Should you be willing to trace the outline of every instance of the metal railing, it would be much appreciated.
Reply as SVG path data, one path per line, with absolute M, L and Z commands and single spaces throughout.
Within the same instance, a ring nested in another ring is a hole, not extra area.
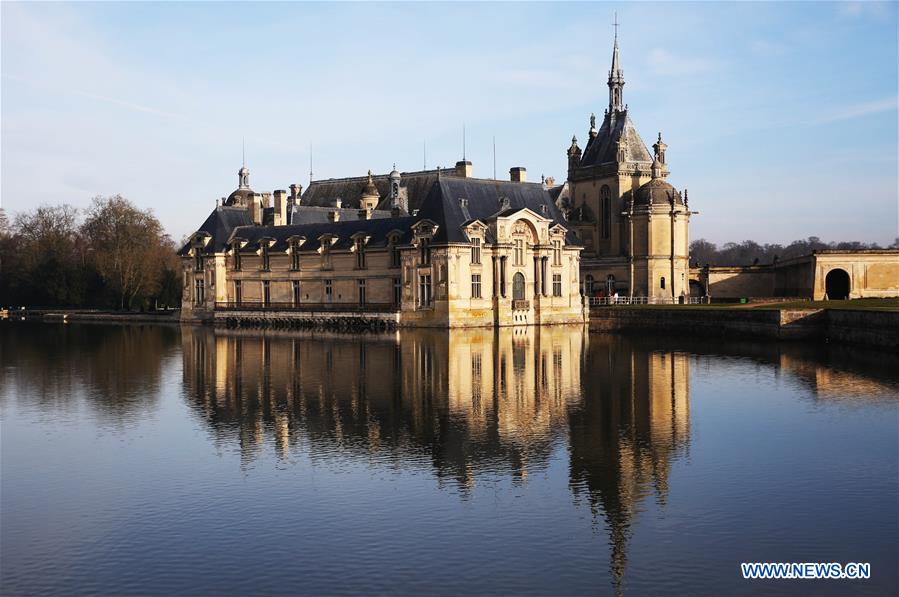
M 259 301 L 228 301 L 215 303 L 215 310 L 248 311 L 275 311 L 306 312 L 394 312 L 399 311 L 399 306 L 393 303 L 341 303 L 337 302 L 327 303 L 305 303 L 295 304 L 291 302 L 272 302 L 266 303 Z
M 586 297 L 588 301 L 589 306 L 637 305 L 680 305 L 684 304 L 691 305 L 703 304 L 705 302 L 703 297 L 694 297 L 690 296 L 680 297 L 654 297 L 638 296 L 634 297 L 622 296 L 620 297 Z

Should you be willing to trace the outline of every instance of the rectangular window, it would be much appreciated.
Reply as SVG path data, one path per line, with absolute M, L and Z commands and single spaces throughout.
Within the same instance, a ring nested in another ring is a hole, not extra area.
M 471 264 L 481 264 L 481 239 L 476 237 L 471 239 Z
M 300 281 L 294 280 L 292 284 L 293 306 L 299 306 L 301 302 L 301 296 Z
M 242 302 L 242 281 L 238 280 L 234 282 L 234 300 L 236 305 L 240 306 Z
M 356 266 L 357 269 L 365 269 L 366 266 L 364 240 L 360 238 L 355 240 Z
M 358 291 L 358 296 L 359 304 L 363 306 L 366 302 L 366 279 L 361 279 L 357 281 Z
M 195 248 L 195 272 L 204 272 L 204 261 L 202 253 L 200 248 Z
M 482 298 L 481 283 L 481 274 L 472 274 L 471 279 L 471 294 L 472 298 Z
M 263 306 L 266 307 L 270 306 L 271 302 L 270 287 L 270 281 L 263 281 Z
M 514 239 L 514 265 L 519 266 L 524 265 L 524 239 Z
M 261 268 L 263 271 L 267 271 L 270 269 L 269 254 L 269 247 L 264 241 L 261 247 Z
M 431 274 L 423 274 L 419 276 L 419 307 L 429 307 L 431 304 Z
M 240 247 L 237 243 L 233 248 L 232 252 L 233 256 L 232 262 L 234 271 L 241 271 L 241 260 Z
M 401 263 L 400 253 L 399 249 L 397 245 L 397 238 L 393 236 L 390 240 L 389 248 L 390 256 L 390 267 L 395 268 L 400 267 Z
M 401 304 L 402 294 L 402 286 L 400 278 L 393 278 L 393 296 L 394 304 L 398 306 Z
M 562 250 L 561 248 L 562 242 L 559 240 L 552 241 L 553 251 L 553 266 L 561 266 L 561 258 Z
M 330 251 L 331 243 L 330 238 L 325 238 L 321 240 L 320 254 L 321 252 L 321 269 L 326 270 L 331 269 L 331 258 Z
M 430 238 L 421 238 L 420 240 L 421 264 L 425 265 L 429 265 L 431 263 L 431 259 Z
M 299 250 L 300 242 L 296 240 L 291 242 L 291 269 L 294 271 L 299 271 L 300 267 L 300 252 Z
M 325 303 L 331 303 L 332 301 L 333 295 L 332 280 L 328 279 L 324 281 L 324 285 Z
M 205 301 L 205 281 L 202 279 L 197 279 L 195 282 L 195 301 L 197 305 L 202 305 Z
M 558 297 L 562 296 L 562 274 L 553 274 L 553 296 Z

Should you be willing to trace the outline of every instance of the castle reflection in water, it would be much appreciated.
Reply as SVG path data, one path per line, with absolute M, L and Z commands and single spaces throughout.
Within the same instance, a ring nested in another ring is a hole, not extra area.
M 673 461 L 689 444 L 689 358 L 686 352 L 636 349 L 617 336 L 589 336 L 582 327 L 502 328 L 495 331 L 403 332 L 384 336 L 306 335 L 250 332 L 184 327 L 182 332 L 185 386 L 195 406 L 212 429 L 217 442 L 226 449 L 238 445 L 245 462 L 250 462 L 272 442 L 281 458 L 290 459 L 292 450 L 307 452 L 311 458 L 327 458 L 339 451 L 341 458 L 380 456 L 403 466 L 429 466 L 441 480 L 454 481 L 464 493 L 475 485 L 480 474 L 505 474 L 522 484 L 532 472 L 546 467 L 555 448 L 568 446 L 569 482 L 573 497 L 606 521 L 610 538 L 613 577 L 620 578 L 624 570 L 629 529 L 641 500 L 653 494 L 662 503 L 666 499 L 669 470 Z

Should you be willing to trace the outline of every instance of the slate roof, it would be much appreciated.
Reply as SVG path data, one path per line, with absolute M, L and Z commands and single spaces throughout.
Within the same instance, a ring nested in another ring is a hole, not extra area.
M 561 224 L 567 228 L 563 215 L 541 183 L 524 183 L 483 179 L 442 177 L 433 184 L 421 207 L 417 219 L 430 219 L 439 225 L 433 242 L 469 242 L 461 227 L 475 219 L 486 222 L 494 218 L 509 215 L 524 208 L 530 209 L 539 215 L 552 219 L 554 224 Z M 571 244 L 580 244 L 570 230 L 565 240 Z M 465 209 L 459 199 L 467 199 L 467 204 Z M 503 205 L 503 198 L 508 199 L 508 208 Z
M 651 163 L 653 158 L 637 131 L 627 111 L 619 112 L 607 112 L 596 137 L 588 142 L 580 161 L 580 167 L 597 166 L 604 164 L 617 162 L 617 140 L 621 140 L 625 147 L 625 162 L 642 162 Z
M 222 251 L 234 229 L 243 226 L 252 226 L 253 222 L 246 208 L 223 206 L 217 206 L 200 227 L 197 232 L 205 232 L 211 235 L 212 239 L 206 246 L 204 252 L 208 254 Z M 190 243 L 188 243 L 178 251 L 178 255 L 186 255 L 190 247 Z
M 336 209 L 332 207 L 322 207 L 312 206 L 296 205 L 291 207 L 290 218 L 290 224 L 294 225 L 318 223 L 329 223 L 329 213 L 336 211 L 339 213 L 339 221 L 359 220 L 359 209 L 344 208 Z M 374 210 L 371 215 L 371 219 L 379 219 L 392 217 L 390 210 Z
M 362 193 L 368 182 L 368 175 L 364 176 L 319 180 L 312 181 L 301 197 L 300 205 L 307 206 L 327 207 L 333 205 L 333 201 L 338 198 L 342 200 L 342 207 L 356 209 L 360 206 Z M 405 190 L 408 204 L 410 210 L 418 209 L 438 176 L 438 169 L 400 173 L 400 187 Z M 391 207 L 389 198 L 390 188 L 389 174 L 372 175 L 373 181 L 378 190 L 381 200 L 377 207 L 378 210 L 390 211 Z M 456 177 L 454 168 L 440 169 L 440 177 Z
M 270 247 L 271 251 L 287 251 L 290 237 L 302 237 L 306 239 L 300 246 L 300 252 L 316 252 L 320 246 L 319 238 L 326 234 L 336 237 L 338 241 L 331 245 L 332 250 L 350 249 L 354 242 L 352 236 L 360 232 L 371 236 L 365 247 L 383 247 L 388 245 L 388 235 L 394 231 L 400 231 L 399 244 L 406 244 L 412 241 L 412 226 L 419 218 L 407 217 L 344 221 L 282 226 L 248 226 L 236 228 L 232 234 L 232 238 L 239 238 L 248 241 L 241 252 L 249 252 L 258 250 L 260 240 L 266 238 L 276 240 Z

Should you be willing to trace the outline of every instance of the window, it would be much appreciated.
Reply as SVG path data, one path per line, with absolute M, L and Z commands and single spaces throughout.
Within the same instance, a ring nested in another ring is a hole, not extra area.
M 481 274 L 472 274 L 471 279 L 471 294 L 472 298 L 482 298 L 481 281 Z
M 232 252 L 233 257 L 232 259 L 233 271 L 241 271 L 241 260 L 240 247 L 239 243 L 235 243 L 233 247 Z
M 514 265 L 519 266 L 524 265 L 524 240 L 519 238 L 514 239 Z
M 331 257 L 330 253 L 331 241 L 330 237 L 325 237 L 320 240 L 321 268 L 324 270 L 331 269 Z
M 604 185 L 601 189 L 600 194 L 601 212 L 602 216 L 601 227 L 601 238 L 606 239 L 610 238 L 611 224 L 611 193 L 608 186 Z
M 270 306 L 271 302 L 270 283 L 269 281 L 263 281 L 263 306 L 266 307 Z
M 263 241 L 260 246 L 261 254 L 261 269 L 264 271 L 269 271 L 270 267 L 269 252 L 269 247 L 267 242 Z
M 359 304 L 364 305 L 366 301 L 366 279 L 361 279 L 357 281 L 358 295 Z
M 661 277 L 660 280 L 660 287 L 661 289 L 665 289 L 666 286 L 665 281 L 665 277 Z
M 606 287 L 607 295 L 612 296 L 615 292 L 615 278 L 613 274 L 607 275 Z
M 195 248 L 195 272 L 204 272 L 204 261 L 202 253 L 200 248 Z
M 365 250 L 365 242 L 364 238 L 357 238 L 354 242 L 354 246 L 356 257 L 356 269 L 366 269 Z
M 476 237 L 471 239 L 471 264 L 481 264 L 481 239 Z
M 398 306 L 401 304 L 402 294 L 402 286 L 400 278 L 393 278 L 393 296 L 394 304 Z
M 234 282 L 234 298 L 236 305 L 240 306 L 242 302 L 242 283 L 239 279 Z
M 558 297 L 562 296 L 562 274 L 553 274 L 553 296 Z
M 195 282 L 195 303 L 198 305 L 202 305 L 205 301 L 205 283 L 203 279 L 196 279 Z
M 553 252 L 553 266 L 561 266 L 562 240 L 552 240 Z
M 300 245 L 300 240 L 292 240 L 290 249 L 291 255 L 291 270 L 296 271 L 300 271 L 300 253 L 299 249 Z
M 400 253 L 398 246 L 398 239 L 395 235 L 390 238 L 389 242 L 390 262 L 390 267 L 395 268 L 400 267 L 401 264 Z
M 430 238 L 420 238 L 420 256 L 421 264 L 425 265 L 429 265 L 431 263 L 431 259 Z
M 331 303 L 332 301 L 333 295 L 332 280 L 328 279 L 324 281 L 324 285 L 325 303 Z
M 592 296 L 593 292 L 594 278 L 592 275 L 588 275 L 585 277 L 584 288 L 585 295 Z
M 293 304 L 295 307 L 300 305 L 301 299 L 301 294 L 300 281 L 294 280 L 292 282 L 292 286 Z
M 431 274 L 421 274 L 419 277 L 419 307 L 429 307 L 431 304 Z

